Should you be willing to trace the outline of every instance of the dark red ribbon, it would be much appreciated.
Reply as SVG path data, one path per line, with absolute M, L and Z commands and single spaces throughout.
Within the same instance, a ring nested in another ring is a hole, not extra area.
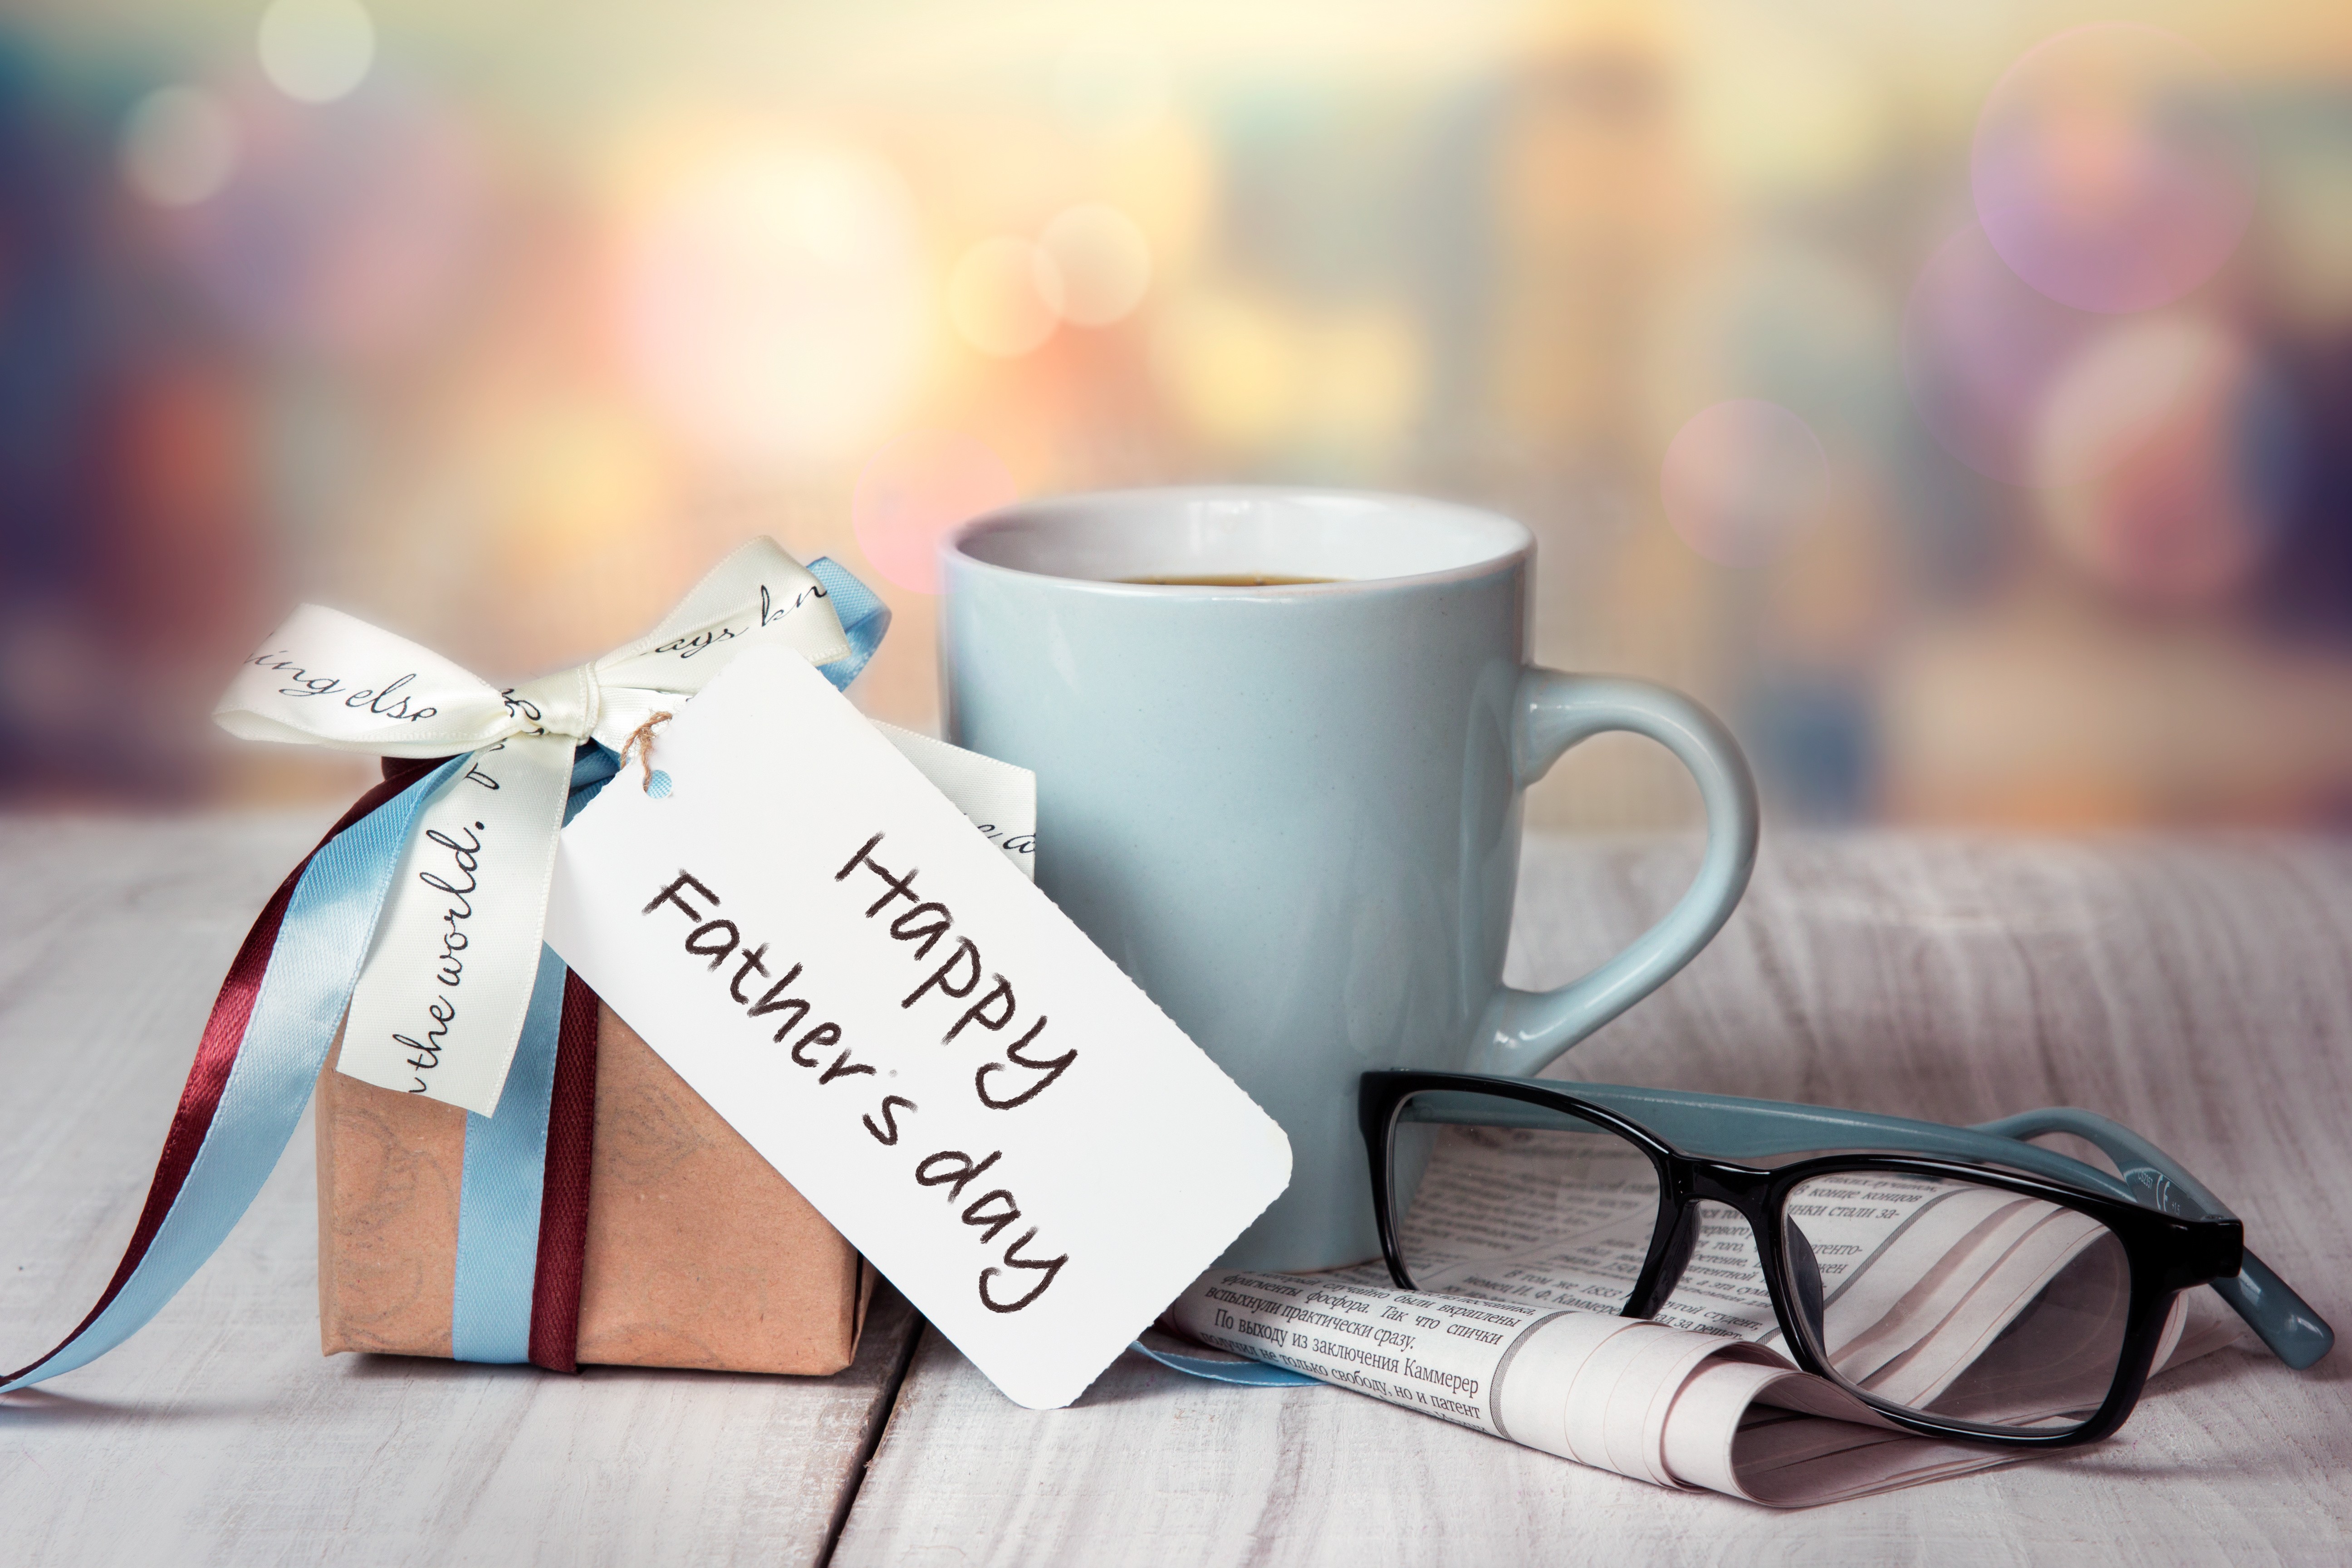
M 134 1232 L 107 1287 L 88 1314 L 57 1346 L 26 1366 L 0 1377 L 2 1384 L 27 1375 L 70 1346 L 114 1301 L 142 1262 L 177 1199 L 210 1129 L 238 1054 L 294 889 L 318 852 L 446 759 L 384 759 L 383 782 L 364 793 L 279 884 L 243 941 L 215 998 L 173 1115 Z M 579 1305 L 586 1226 L 589 1164 L 593 1145 L 596 996 L 577 975 L 567 973 L 549 1140 L 530 1349 L 531 1362 L 552 1370 L 574 1371 Z
M 577 973 L 567 971 L 549 1121 L 529 1352 L 531 1363 L 552 1371 L 575 1372 L 581 1297 L 589 1205 L 594 1110 L 598 997 Z

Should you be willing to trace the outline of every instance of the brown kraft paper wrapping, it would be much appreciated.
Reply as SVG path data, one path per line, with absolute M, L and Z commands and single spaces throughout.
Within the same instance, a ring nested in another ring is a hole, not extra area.
M 593 1139 L 577 1356 L 581 1363 L 817 1374 L 838 1372 L 852 1363 L 873 1276 L 849 1244 L 609 1008 L 599 1005 Z M 451 1352 L 452 1306 L 466 1123 L 463 1109 L 357 1082 L 335 1071 L 340 1041 L 317 1086 L 321 1340 L 325 1354 L 359 1351 L 448 1357 Z

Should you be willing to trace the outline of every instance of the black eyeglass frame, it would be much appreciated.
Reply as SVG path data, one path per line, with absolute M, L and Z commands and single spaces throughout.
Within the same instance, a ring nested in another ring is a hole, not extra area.
M 1549 1083 L 1455 1073 L 1398 1070 L 1363 1074 L 1358 1112 L 1370 1162 L 1376 1218 L 1386 1265 L 1400 1289 L 1416 1289 L 1399 1247 L 1391 1186 L 1393 1138 L 1401 1108 L 1416 1092 L 1443 1091 L 1507 1099 L 1579 1118 L 1618 1134 L 1648 1153 L 1659 1179 L 1659 1210 L 1643 1263 L 1622 1315 L 1649 1319 L 1671 1295 L 1697 1240 L 1700 1202 L 1718 1202 L 1745 1217 L 1754 1238 L 1768 1293 L 1791 1359 L 1803 1371 L 1823 1376 L 1895 1425 L 1922 1436 L 2052 1450 L 2094 1442 L 2113 1434 L 2131 1414 L 2154 1363 L 2172 1301 L 2181 1290 L 2239 1275 L 2244 1257 L 2242 1226 L 2235 1217 L 2175 1215 L 2081 1186 L 1966 1160 L 1862 1149 L 1830 1151 L 1767 1167 L 1684 1152 L 1641 1124 L 1604 1105 Z M 2069 1429 L 2046 1433 L 1939 1419 L 1891 1405 L 1840 1377 L 1794 1305 L 1797 1287 L 1781 1225 L 1784 1206 L 1793 1188 L 1811 1177 L 1862 1171 L 1902 1173 L 1986 1184 L 2080 1212 L 2105 1225 L 2125 1249 L 2131 1281 L 2124 1339 L 2109 1393 L 2087 1420 Z M 1717 1101 L 1710 1109 L 1727 1110 L 1742 1102 Z

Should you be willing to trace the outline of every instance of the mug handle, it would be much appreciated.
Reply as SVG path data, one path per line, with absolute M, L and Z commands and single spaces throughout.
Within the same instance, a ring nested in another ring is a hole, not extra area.
M 1741 751 L 1725 726 L 1696 701 L 1664 687 L 1631 679 L 1570 674 L 1529 667 L 1521 671 L 1515 692 L 1512 742 L 1516 787 L 1523 789 L 1540 777 L 1570 748 L 1598 733 L 1623 731 L 1643 735 L 1664 745 L 1681 760 L 1699 785 L 1707 820 L 1707 842 L 1698 875 L 1675 907 L 1632 944 L 1581 978 L 1549 992 L 1527 992 L 1499 985 L 1483 1014 L 1467 1066 L 1472 1072 L 1531 1076 L 1675 973 L 1724 924 L 1748 884 L 1759 839 L 1758 803 L 1754 784 Z

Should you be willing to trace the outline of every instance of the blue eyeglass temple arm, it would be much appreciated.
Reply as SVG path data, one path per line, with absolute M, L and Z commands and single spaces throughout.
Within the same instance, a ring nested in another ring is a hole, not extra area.
M 1878 1149 L 1996 1163 L 2184 1217 L 2236 1217 L 2178 1163 L 2134 1131 L 2095 1113 L 2063 1107 L 2037 1110 L 1971 1128 L 1836 1109 L 1675 1090 L 1560 1080 L 1555 1086 L 1622 1114 L 1675 1146 L 1733 1160 L 1751 1160 L 1842 1150 Z M 2295 1370 L 2306 1369 L 2333 1347 L 2333 1332 L 2326 1323 L 2260 1259 L 2246 1251 L 2239 1276 L 2209 1283 L 2283 1362 Z M 2113 1159 L 2122 1177 L 2024 1140 L 2054 1131 L 2082 1137 Z M 1516 1120 L 1498 1107 L 1489 1112 L 1498 1122 Z
M 2071 1108 L 2049 1108 L 1977 1125 L 1973 1131 L 2021 1141 L 2053 1132 L 2071 1134 L 2088 1142 L 2111 1159 L 2141 1202 L 2168 1214 L 2193 1217 L 2200 1214 L 2229 1215 L 2231 1212 L 2178 1163 L 2139 1134 L 2098 1114 Z M 2243 1319 L 2283 1362 L 2298 1371 L 2312 1365 L 2333 1346 L 2333 1330 L 2250 1249 L 2243 1256 L 2241 1273 L 2236 1278 L 2210 1281 L 2210 1288 Z

